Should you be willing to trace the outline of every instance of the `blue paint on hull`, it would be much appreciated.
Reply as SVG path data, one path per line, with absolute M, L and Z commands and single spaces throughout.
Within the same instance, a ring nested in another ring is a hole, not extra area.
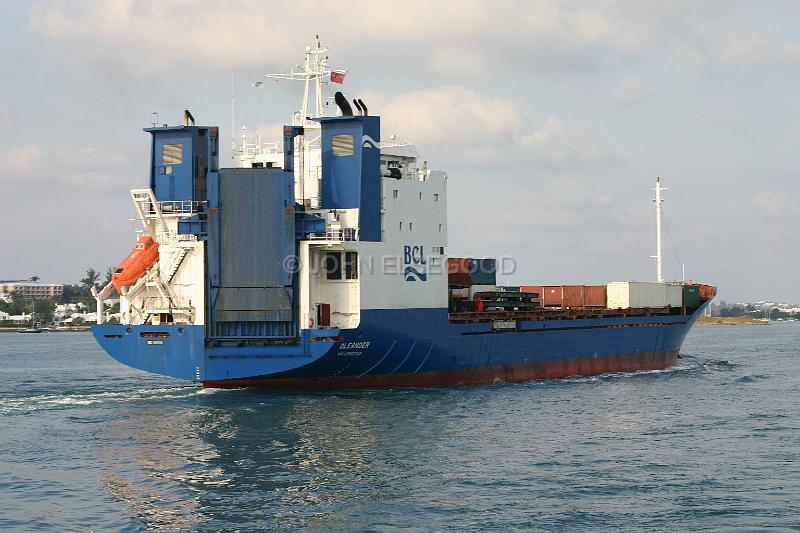
M 570 360 L 629 357 L 645 354 L 677 354 L 688 331 L 702 311 L 702 307 L 690 315 L 535 321 L 520 321 L 518 332 L 492 333 L 491 323 L 457 324 L 450 323 L 445 309 L 364 310 L 359 328 L 347 330 L 327 329 L 304 330 L 298 344 L 290 346 L 205 345 L 204 326 L 147 326 L 101 325 L 92 327 L 99 344 L 114 358 L 131 367 L 188 380 L 207 382 L 223 382 L 227 380 L 333 380 L 369 378 L 379 376 L 402 376 L 405 382 L 413 383 L 413 376 L 446 372 L 461 372 L 476 369 L 538 365 Z

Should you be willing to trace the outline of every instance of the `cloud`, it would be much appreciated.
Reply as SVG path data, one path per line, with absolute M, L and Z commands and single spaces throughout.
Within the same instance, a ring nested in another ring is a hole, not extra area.
M 5 181 L 12 183 L 17 180 L 20 176 L 30 176 L 40 169 L 43 161 L 45 152 L 44 148 L 37 144 L 22 144 L 13 146 L 0 153 L 0 166 L 3 170 L 0 182 Z
M 430 69 L 436 74 L 441 77 L 451 79 L 483 79 L 487 77 L 488 73 L 488 65 L 483 53 L 475 51 L 467 51 L 451 48 L 445 48 L 434 51 L 431 58 L 430 65 Z
M 751 205 L 764 214 L 776 218 L 780 218 L 796 216 L 800 211 L 797 205 L 794 201 L 782 194 L 770 191 L 765 191 L 751 200 Z
M 29 143 L 13 146 L 0 153 L 0 168 L 4 168 L 0 182 L 6 190 L 26 190 L 30 192 L 32 188 L 37 188 L 36 195 L 62 194 L 65 190 L 75 193 L 77 188 L 88 188 L 93 191 L 116 188 L 119 176 L 130 172 L 131 161 L 128 156 L 119 152 L 90 147 L 78 147 L 64 144 L 48 150 L 42 145 Z
M 537 129 L 528 133 L 519 133 L 514 136 L 514 142 L 519 146 L 525 148 L 534 159 L 550 165 L 566 167 L 582 167 L 599 164 L 608 165 L 617 165 L 623 162 L 622 158 L 596 139 L 590 129 L 584 126 L 569 126 L 560 118 L 550 117 Z
M 463 75 L 484 76 L 490 63 L 497 69 L 522 61 L 523 69 L 533 64 L 576 68 L 606 57 L 639 57 L 647 46 L 648 34 L 623 19 L 614 17 L 590 4 L 565 4 L 552 0 L 545 0 L 527 5 L 501 0 L 490 6 L 478 0 L 436 3 L 410 0 L 399 9 L 395 3 L 384 1 L 352 1 L 325 12 L 325 27 L 334 28 L 327 37 L 339 53 L 371 57 L 382 64 L 399 53 L 405 59 L 426 60 L 444 79 Z M 135 71 L 158 71 L 194 63 L 212 67 L 257 67 L 284 62 L 313 36 L 296 30 L 308 27 L 308 16 L 321 10 L 318 3 L 308 0 L 270 4 L 269 10 L 253 0 L 236 0 L 222 4 L 210 0 L 161 2 L 153 0 L 90 0 L 77 4 L 50 2 L 35 5 L 30 12 L 29 29 L 72 52 L 64 57 L 108 65 L 108 57 L 124 61 Z M 487 55 L 478 55 L 475 50 L 486 51 Z
M 435 80 L 471 80 L 534 79 L 542 73 L 594 73 L 632 66 L 644 66 L 666 60 L 681 69 L 727 68 L 748 69 L 800 61 L 800 44 L 791 36 L 780 39 L 762 19 L 752 19 L 745 27 L 739 21 L 753 9 L 751 3 L 675 2 L 646 6 L 622 0 L 607 2 L 541 0 L 522 4 L 508 0 L 498 0 L 490 5 L 478 0 L 454 2 L 430 2 L 409 0 L 402 5 L 382 0 L 346 2 L 324 12 L 325 24 L 304 32 L 296 28 L 309 28 L 309 18 L 317 15 L 321 5 L 311 0 L 299 0 L 289 3 L 270 3 L 268 10 L 255 0 L 234 0 L 224 3 L 207 0 L 176 0 L 167 2 L 152 0 L 87 0 L 78 4 L 49 1 L 35 4 L 30 11 L 28 28 L 55 46 L 48 51 L 56 57 L 50 61 L 68 68 L 81 64 L 107 76 L 114 70 L 136 76 L 157 72 L 175 72 L 175 68 L 282 69 L 299 60 L 297 52 L 310 43 L 316 28 L 340 66 L 359 64 L 399 73 L 426 64 Z M 651 87 L 631 76 L 609 89 L 611 102 L 628 103 L 647 95 Z
M 738 108 L 735 101 L 731 98 L 727 98 L 707 104 L 701 111 L 702 116 L 727 124 L 734 124 L 739 122 L 740 118 Z
M 382 128 L 386 135 L 396 129 L 398 133 L 409 136 L 415 143 L 443 145 L 478 144 L 508 136 L 522 127 L 525 108 L 516 100 L 486 95 L 464 87 L 448 86 L 435 89 L 412 91 L 388 97 L 375 92 L 366 93 L 364 99 L 371 109 L 379 109 L 382 117 Z
M 617 105 L 627 105 L 637 103 L 643 101 L 655 93 L 655 87 L 651 84 L 634 75 L 629 75 L 613 83 L 607 84 L 599 89 L 598 93 L 601 99 L 609 103 Z
M 15 114 L 12 108 L 8 105 L 0 101 L 0 129 L 5 130 L 11 129 L 15 124 Z

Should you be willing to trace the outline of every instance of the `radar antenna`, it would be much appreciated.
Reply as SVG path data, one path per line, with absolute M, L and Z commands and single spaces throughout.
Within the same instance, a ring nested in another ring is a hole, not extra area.
M 306 47 L 304 66 L 294 66 L 289 72 L 268 74 L 264 77 L 279 80 L 283 79 L 304 81 L 305 85 L 301 108 L 293 121 L 293 125 L 300 126 L 308 126 L 310 118 L 323 116 L 323 103 L 322 84 L 327 84 L 331 78 L 332 70 L 328 64 L 328 47 L 322 45 L 317 34 L 315 48 Z M 314 93 L 315 115 L 309 115 L 309 100 L 312 90 L 312 85 Z M 343 75 L 347 71 L 337 70 L 335 72 Z M 339 76 L 339 79 L 343 81 L 343 76 Z

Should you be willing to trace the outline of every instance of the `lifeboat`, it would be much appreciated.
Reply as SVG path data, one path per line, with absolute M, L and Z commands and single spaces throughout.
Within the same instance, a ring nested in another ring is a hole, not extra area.
M 134 248 L 128 256 L 119 266 L 112 275 L 112 282 L 117 290 L 120 295 L 123 287 L 129 287 L 142 277 L 150 266 L 159 259 L 158 244 L 151 236 L 143 236 L 138 239 Z

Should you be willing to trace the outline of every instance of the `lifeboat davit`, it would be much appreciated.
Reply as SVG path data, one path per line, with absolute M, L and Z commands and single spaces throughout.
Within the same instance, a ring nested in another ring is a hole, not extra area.
M 158 244 L 151 236 L 143 236 L 138 239 L 134 248 L 127 258 L 122 262 L 112 275 L 112 282 L 117 290 L 120 295 L 123 287 L 129 287 L 142 277 L 150 266 L 159 259 Z

